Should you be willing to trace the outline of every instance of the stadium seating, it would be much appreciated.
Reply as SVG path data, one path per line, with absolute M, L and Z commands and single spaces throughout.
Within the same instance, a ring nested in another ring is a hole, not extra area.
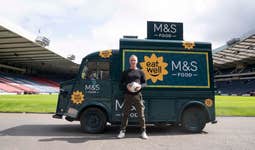
M 1 90 L 2 90 L 9 93 L 13 93 L 22 94 L 24 91 L 21 90 L 11 86 L 4 83 L 0 82 L 0 86 Z
M 33 77 L 28 76 L 24 75 L 20 75 L 7 73 L 0 72 L 0 87 L 1 93 L 9 93 L 26 94 L 45 93 L 58 93 L 59 91 L 59 83 L 55 82 L 45 78 Z
M 255 64 L 251 64 L 240 67 L 232 68 L 221 69 L 217 68 L 217 71 L 216 69 L 214 75 L 215 79 L 215 84 L 217 91 L 215 92 L 222 94 L 233 95 L 254 95 L 255 91 Z
M 12 80 L 6 79 L 8 78 L 0 77 L 0 81 L 5 84 L 14 87 L 12 88 L 17 88 L 15 89 L 23 91 L 23 93 L 37 93 L 39 92 L 22 84 L 18 84 L 18 83 Z
M 226 94 L 230 95 L 234 94 L 238 95 L 249 94 L 253 92 L 254 92 L 255 88 L 255 79 L 251 79 L 253 80 L 234 80 L 224 81 L 220 81 L 216 82 L 216 84 L 217 92 L 221 94 Z
M 59 83 L 56 82 L 45 78 L 39 77 L 41 78 L 37 77 L 31 77 L 31 79 L 38 82 L 43 84 L 50 85 L 50 86 L 58 88 L 59 87 Z
M 0 93 L 6 93 L 2 90 L 0 90 Z

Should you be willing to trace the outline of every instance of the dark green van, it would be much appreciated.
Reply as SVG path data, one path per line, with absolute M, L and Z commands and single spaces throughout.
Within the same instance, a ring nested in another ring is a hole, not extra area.
M 135 54 L 138 58 L 139 64 L 139 68 L 143 70 L 146 76 L 147 82 L 147 86 L 142 91 L 145 108 L 145 116 L 147 124 L 176 124 L 180 125 L 186 130 L 192 132 L 200 132 L 208 122 L 215 123 L 215 103 L 212 52 L 210 43 L 177 41 L 170 40 L 134 39 L 125 38 L 120 40 L 120 50 L 110 50 L 95 52 L 83 58 L 77 77 L 73 80 L 67 81 L 61 84 L 56 113 L 53 117 L 58 118 L 65 116 L 66 120 L 71 121 L 75 120 L 80 121 L 82 130 L 91 133 L 103 132 L 107 122 L 114 124 L 120 124 L 121 114 L 121 110 L 123 106 L 123 91 L 119 88 L 120 77 L 123 70 L 129 67 L 128 59 L 130 55 Z M 133 106 L 129 121 L 135 125 L 137 122 L 137 114 Z

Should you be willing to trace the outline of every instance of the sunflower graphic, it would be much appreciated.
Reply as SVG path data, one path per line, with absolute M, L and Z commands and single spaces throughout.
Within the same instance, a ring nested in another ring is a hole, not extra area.
M 193 42 L 185 41 L 184 40 L 182 46 L 183 44 L 184 48 L 189 50 L 194 48 L 195 47 L 195 43 Z
M 107 58 L 111 57 L 112 53 L 112 50 L 104 50 L 106 51 L 101 51 L 99 52 L 99 56 L 103 58 Z
M 163 76 L 168 74 L 168 70 L 167 72 L 166 68 L 168 65 L 168 63 L 164 62 L 163 61 L 163 57 L 157 57 L 154 53 L 150 56 L 152 57 L 144 56 L 144 62 L 141 62 L 140 64 L 142 68 L 142 69 L 145 74 L 147 80 L 151 79 L 152 82 L 155 83 L 157 82 L 157 80 L 163 81 Z
M 84 94 L 81 92 L 77 90 L 78 91 L 74 91 L 71 96 L 71 101 L 75 104 L 81 104 L 84 100 Z

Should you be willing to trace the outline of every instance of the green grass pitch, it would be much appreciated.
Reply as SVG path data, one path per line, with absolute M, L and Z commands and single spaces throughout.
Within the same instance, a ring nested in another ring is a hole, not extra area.
M 56 108 L 58 95 L 0 95 L 0 112 L 30 112 L 47 113 L 51 113 L 55 112 Z
M 219 116 L 255 116 L 255 97 L 237 96 L 216 96 L 216 115 Z

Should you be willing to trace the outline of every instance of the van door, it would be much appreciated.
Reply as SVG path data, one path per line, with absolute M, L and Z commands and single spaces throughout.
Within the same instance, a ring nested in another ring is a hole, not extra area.
M 109 100 L 110 97 L 111 99 L 112 91 L 109 73 L 110 64 L 109 61 L 97 60 L 89 60 L 84 68 L 83 75 L 82 75 L 84 79 L 84 88 L 86 96 L 89 100 L 96 100 L 100 102 L 105 102 L 105 100 Z
M 81 82 L 83 87 L 79 89 L 83 89 L 84 93 L 84 101 L 80 108 L 79 113 L 80 111 L 80 122 L 82 130 L 89 133 L 97 133 L 101 132 L 105 129 L 107 120 L 109 117 L 110 108 L 111 102 L 111 95 L 112 90 L 109 77 L 109 61 L 104 60 L 100 59 L 96 59 L 92 60 L 88 59 L 85 63 L 84 67 L 81 72 Z M 86 106 L 86 109 L 82 109 L 85 108 Z
M 87 61 L 83 63 L 81 71 L 76 81 L 71 93 L 69 108 L 72 108 L 70 112 L 67 113 L 68 116 L 75 118 L 77 117 L 78 112 L 80 112 L 84 105 L 97 104 L 102 105 L 109 109 L 111 108 L 111 102 L 112 88 L 109 75 L 109 61 L 100 60 L 96 59 L 97 60 L 87 60 Z

